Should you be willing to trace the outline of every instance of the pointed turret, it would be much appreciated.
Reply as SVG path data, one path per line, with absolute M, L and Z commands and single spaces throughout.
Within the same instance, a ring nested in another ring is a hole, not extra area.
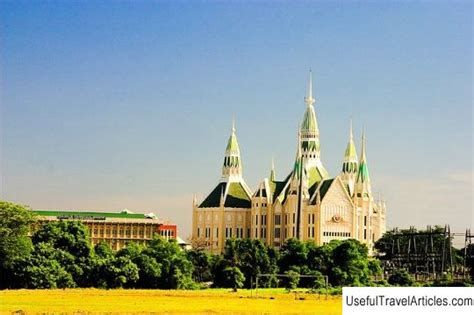
M 309 75 L 309 79 L 307 95 L 304 99 L 307 106 L 301 125 L 301 145 L 302 155 L 306 170 L 308 171 L 309 183 L 310 186 L 317 182 L 330 176 L 322 164 L 320 157 L 320 143 L 319 132 L 316 113 L 314 108 L 315 100 L 313 97 L 312 82 L 312 71 L 310 70 Z
M 358 160 L 355 146 L 353 136 L 352 119 L 350 122 L 349 140 L 345 152 L 342 169 L 341 176 L 343 180 L 347 186 L 350 194 L 352 197 L 354 190 L 354 185 L 356 177 L 358 170 Z
M 270 181 L 275 181 L 276 179 L 276 175 L 274 162 L 274 158 L 272 157 L 271 169 L 270 176 Z
M 315 99 L 313 98 L 312 87 L 312 72 L 310 69 L 309 75 L 309 79 L 307 95 L 304 99 L 307 106 L 301 126 L 302 137 L 305 138 L 307 137 L 312 138 L 319 138 L 319 132 L 316 115 L 313 104 L 315 103 Z M 317 145 L 314 149 L 319 151 L 319 140 Z
M 367 161 L 366 157 L 365 146 L 366 139 L 365 138 L 365 133 L 363 130 L 362 137 L 361 154 L 360 161 L 357 174 L 356 184 L 357 194 L 363 197 L 367 197 L 371 196 L 371 190 L 370 179 Z
M 193 198 L 193 207 L 197 207 L 198 206 L 198 202 L 196 193 L 194 193 Z
M 298 132 L 297 149 L 293 171 L 293 178 L 299 179 L 299 178 L 301 171 L 302 164 L 301 143 L 301 131 L 299 128 Z
M 231 133 L 226 148 L 224 161 L 222 171 L 222 176 L 224 180 L 228 178 L 233 179 L 240 179 L 242 175 L 242 165 L 240 155 L 240 151 L 239 146 L 236 135 L 235 122 L 233 119 Z

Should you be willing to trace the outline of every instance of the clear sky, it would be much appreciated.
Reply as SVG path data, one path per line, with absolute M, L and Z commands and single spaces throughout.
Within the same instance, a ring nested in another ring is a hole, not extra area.
M 183 238 L 190 236 L 193 192 L 202 199 L 219 181 L 224 152 L 234 113 L 244 167 L 244 178 L 252 189 L 269 173 L 272 155 L 275 159 L 278 177 L 282 178 L 290 171 L 296 148 L 297 126 L 303 116 L 308 69 L 313 68 L 316 104 L 321 140 L 323 163 L 333 176 L 340 172 L 351 116 L 358 139 L 363 125 L 367 134 L 367 154 L 373 189 L 388 201 L 388 227 L 450 223 L 453 230 L 462 231 L 468 227 L 474 228 L 473 209 L 472 17 L 473 9 L 471 2 L 246 2 L 93 2 L 46 2 L 2 1 L 0 5 L 1 135 L 1 198 L 40 209 L 67 209 L 117 211 L 126 208 L 138 212 L 156 212 L 160 217 L 176 222 Z

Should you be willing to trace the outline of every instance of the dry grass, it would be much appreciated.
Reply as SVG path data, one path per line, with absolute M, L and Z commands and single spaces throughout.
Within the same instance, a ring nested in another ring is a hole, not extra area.
M 69 289 L 67 290 L 12 290 L 0 291 L 0 314 L 8 314 L 19 311 L 29 314 L 44 313 L 78 314 L 91 313 L 165 313 L 178 314 L 182 313 L 207 314 L 211 313 L 242 314 L 321 314 L 334 315 L 342 313 L 342 305 L 341 298 L 330 296 L 328 300 L 323 296 L 304 294 L 298 294 L 297 300 L 294 293 L 286 293 L 282 290 L 277 289 L 259 290 L 258 298 L 255 298 L 255 291 L 241 290 L 235 293 L 228 290 L 216 289 L 194 291 L 174 290 L 110 290 L 88 289 Z

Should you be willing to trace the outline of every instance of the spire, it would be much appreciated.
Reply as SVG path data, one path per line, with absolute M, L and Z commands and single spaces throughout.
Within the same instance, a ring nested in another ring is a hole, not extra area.
M 342 172 L 345 173 L 355 173 L 357 172 L 357 168 L 358 160 L 354 141 L 353 136 L 352 120 L 351 118 L 350 123 L 349 138 L 344 157 L 343 164 Z
M 366 139 L 365 138 L 365 131 L 363 131 L 362 134 L 362 138 L 361 153 L 360 162 L 357 175 L 357 179 L 356 182 L 359 187 L 359 192 L 357 193 L 361 193 L 369 195 L 371 194 L 370 179 L 367 161 L 366 157 L 365 146 Z
M 275 181 L 276 174 L 275 170 L 274 159 L 272 156 L 271 166 L 270 181 Z
M 312 71 L 310 68 L 309 73 L 309 77 L 308 90 L 307 95 L 304 100 L 308 107 L 313 105 L 315 103 L 315 99 L 313 98 L 312 87 Z
M 351 196 L 354 194 L 354 189 L 356 177 L 358 170 L 358 160 L 355 146 L 353 137 L 352 118 L 350 121 L 349 138 L 347 146 L 345 151 L 342 168 L 341 178 L 345 183 L 347 185 L 348 191 Z
M 234 135 L 235 133 L 235 114 L 233 114 L 232 121 L 232 128 L 231 130 Z
M 310 186 L 319 181 L 329 176 L 320 159 L 320 143 L 319 132 L 316 113 L 313 105 L 315 101 L 313 97 L 312 84 L 312 72 L 310 69 L 309 78 L 309 83 L 307 95 L 305 98 L 306 108 L 301 126 L 301 147 L 303 159 L 305 166 L 305 168 L 308 172 Z
M 315 103 L 315 99 L 313 98 L 312 87 L 312 72 L 310 69 L 309 74 L 309 79 L 307 95 L 304 99 L 305 103 L 306 103 L 307 107 L 303 120 L 301 127 L 303 135 L 303 138 L 309 137 L 314 138 L 319 138 L 319 133 L 316 116 L 315 111 L 313 105 Z
M 298 127 L 297 147 L 297 151 L 295 159 L 294 169 L 293 171 L 293 175 L 295 178 L 299 178 L 300 171 L 300 167 L 302 167 L 301 162 L 301 131 Z
M 242 174 L 242 165 L 240 155 L 240 150 L 239 145 L 237 140 L 235 124 L 235 120 L 233 117 L 232 124 L 231 135 L 230 135 L 226 148 L 224 161 L 222 170 L 222 174 L 223 178 L 238 177 L 240 178 Z
M 223 189 L 224 186 L 221 186 L 221 190 L 220 203 L 221 206 L 224 206 L 225 202 L 224 190 Z
M 198 205 L 197 197 L 196 193 L 194 193 L 193 200 L 193 206 L 197 207 Z

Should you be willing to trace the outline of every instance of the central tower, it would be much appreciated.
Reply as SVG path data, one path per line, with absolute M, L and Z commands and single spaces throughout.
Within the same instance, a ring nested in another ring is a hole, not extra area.
M 303 164 L 308 175 L 309 187 L 310 187 L 315 183 L 329 177 L 329 175 L 322 163 L 320 157 L 320 137 L 316 113 L 314 108 L 315 100 L 313 97 L 312 88 L 312 72 L 310 69 L 309 76 L 309 81 L 307 95 L 304 99 L 307 107 L 306 108 L 301 126 L 301 141 L 300 141 Z

